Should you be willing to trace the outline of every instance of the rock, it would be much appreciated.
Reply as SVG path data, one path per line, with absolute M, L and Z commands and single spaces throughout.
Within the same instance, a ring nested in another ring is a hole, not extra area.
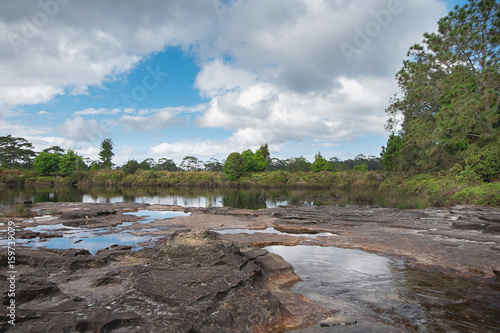
M 83 210 L 75 210 L 63 213 L 59 218 L 63 220 L 89 219 L 89 218 L 114 214 L 116 214 L 116 211 L 112 209 L 101 209 L 97 207 L 95 209 Z
M 101 250 L 93 257 L 87 250 L 54 250 L 41 248 L 35 251 L 19 249 L 17 267 L 20 273 L 16 293 L 16 326 L 11 326 L 3 322 L 2 331 L 8 328 L 10 332 L 228 332 L 277 332 L 312 324 L 335 312 L 321 307 L 290 291 L 282 290 L 283 286 L 299 280 L 292 267 L 279 256 L 261 249 L 249 248 L 221 238 L 218 234 L 210 231 L 197 232 L 177 232 L 167 241 L 150 248 L 134 252 L 125 246 L 116 247 L 112 250 Z M 6 279 L 1 279 L 0 288 L 6 289 Z M 8 298 L 4 292 L 2 304 L 7 304 Z M 0 314 L 6 315 L 6 307 L 2 307 Z M 1 258 L 0 263 L 6 265 L 7 261 Z

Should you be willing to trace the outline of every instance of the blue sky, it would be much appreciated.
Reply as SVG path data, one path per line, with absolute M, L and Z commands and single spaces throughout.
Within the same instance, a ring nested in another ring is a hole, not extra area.
M 0 7 L 0 26 L 5 32 L 0 37 L 0 136 L 11 134 L 28 139 L 38 151 L 53 145 L 74 149 L 82 156 L 97 160 L 101 140 L 108 138 L 114 140 L 115 164 L 120 165 L 129 159 L 170 158 L 179 163 L 184 156 L 194 156 L 204 161 L 212 157 L 222 160 L 233 151 L 254 150 L 264 143 L 269 143 L 271 156 L 282 159 L 303 156 L 312 161 L 319 150 L 326 157 L 351 158 L 359 154 L 378 156 L 388 136 L 384 129 L 386 107 L 397 89 L 394 79 L 410 46 L 421 41 L 423 33 L 436 30 L 437 21 L 456 5 L 466 1 L 414 0 L 349 0 L 332 2 L 325 0 L 243 0 L 221 1 L 216 0 L 118 1 L 41 0 L 1 2 Z

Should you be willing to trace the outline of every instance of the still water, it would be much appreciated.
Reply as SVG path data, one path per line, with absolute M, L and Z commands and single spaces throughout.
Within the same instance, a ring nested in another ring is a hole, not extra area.
M 296 205 L 303 205 L 322 204 L 329 199 L 329 192 L 324 190 L 262 190 L 258 189 L 244 190 L 220 189 L 208 189 L 148 188 L 92 188 L 84 189 L 73 187 L 47 188 L 0 187 L 0 206 L 4 206 L 29 199 L 32 203 L 43 202 L 71 202 L 104 203 L 129 202 L 138 203 L 176 205 L 187 207 L 219 207 L 228 206 L 238 208 L 255 209 L 268 208 L 283 204 Z
M 398 258 L 389 258 L 357 250 L 332 247 L 306 246 L 270 246 L 265 249 L 281 256 L 292 265 L 302 281 L 293 286 L 292 290 L 302 294 L 312 301 L 328 308 L 340 310 L 339 316 L 343 321 L 358 322 L 349 326 L 336 326 L 329 328 L 316 327 L 312 329 L 302 330 L 303 333 L 312 332 L 500 332 L 500 300 L 492 303 L 482 302 L 477 296 L 477 283 L 458 277 L 443 274 L 439 272 L 411 267 L 408 261 Z

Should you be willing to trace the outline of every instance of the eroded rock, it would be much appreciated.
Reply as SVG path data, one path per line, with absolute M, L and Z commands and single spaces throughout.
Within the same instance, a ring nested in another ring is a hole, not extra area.
M 264 250 L 251 248 L 222 239 L 214 231 L 198 232 L 177 232 L 168 241 L 156 245 L 155 249 L 149 248 L 134 252 L 119 246 L 113 250 L 102 250 L 92 257 L 86 250 L 19 250 L 16 325 L 12 326 L 4 322 L 1 329 L 16 332 L 244 332 L 278 332 L 310 324 L 335 312 L 312 303 L 292 292 L 283 290 L 284 286 L 299 280 L 292 267 L 280 257 Z M 6 278 L 2 276 L 1 287 L 6 291 Z M 2 298 L 5 305 L 9 300 L 5 293 Z M 1 311 L 5 317 L 6 306 Z M 7 260 L 0 260 L 5 266 Z

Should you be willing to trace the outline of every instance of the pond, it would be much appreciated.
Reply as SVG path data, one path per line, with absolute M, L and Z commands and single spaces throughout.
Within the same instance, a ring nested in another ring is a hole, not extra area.
M 325 204 L 331 203 L 329 190 L 286 190 L 264 189 L 237 190 L 231 189 L 210 189 L 188 188 L 184 189 L 174 188 L 113 188 L 97 187 L 85 189 L 74 187 L 63 187 L 49 188 L 39 187 L 35 188 L 15 187 L 0 187 L 0 206 L 10 205 L 22 201 L 28 200 L 34 203 L 41 202 L 74 202 L 97 203 L 110 203 L 123 202 L 156 204 L 177 205 L 185 207 L 223 207 L 228 206 L 238 208 L 257 209 L 274 207 L 280 205 L 302 205 Z

